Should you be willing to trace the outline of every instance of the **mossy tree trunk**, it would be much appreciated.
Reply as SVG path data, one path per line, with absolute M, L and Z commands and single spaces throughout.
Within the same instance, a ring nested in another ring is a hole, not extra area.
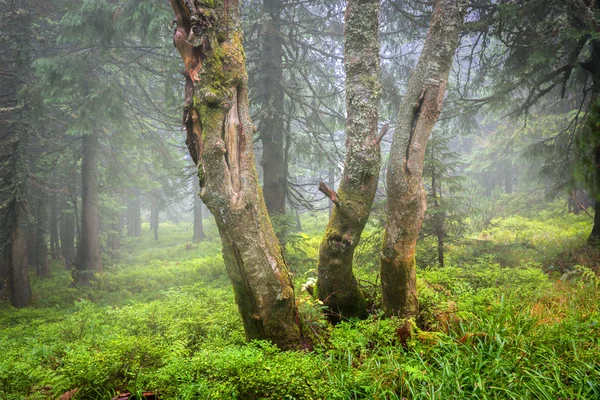
M 95 273 L 101 272 L 102 268 L 102 259 L 100 237 L 100 220 L 98 206 L 98 164 L 99 140 L 97 132 L 83 136 L 81 177 L 82 179 L 82 199 L 81 222 L 80 242 L 75 264 L 74 277 L 75 281 L 80 284 L 87 284 Z
M 353 273 L 353 255 L 364 227 L 367 222 L 377 188 L 380 169 L 380 140 L 377 133 L 378 107 L 380 98 L 378 20 L 379 0 L 350 0 L 347 5 L 345 16 L 345 31 L 346 106 L 347 110 L 346 133 L 346 160 L 338 192 L 321 182 L 320 188 L 335 205 L 332 210 L 326 232 L 320 246 L 318 270 L 318 296 L 331 310 L 330 320 L 335 322 L 342 318 L 356 317 L 363 318 L 367 317 L 366 303 Z
M 215 1 L 171 0 L 176 19 L 174 43 L 184 61 L 186 83 L 184 118 L 189 152 L 198 168 L 200 196 L 213 215 L 221 237 L 223 257 L 242 319 L 247 339 L 268 339 L 282 348 L 294 348 L 300 345 L 302 337 L 291 278 L 269 218 L 257 176 L 252 148 L 252 137 L 255 129 L 249 118 L 247 78 L 245 68 L 245 57 L 241 41 L 241 24 L 238 0 Z
M 429 137 L 441 111 L 449 72 L 458 43 L 463 22 L 465 7 L 464 0 L 436 0 L 423 50 L 418 63 L 409 80 L 407 89 L 400 107 L 391 147 L 387 179 L 387 221 L 381 251 L 381 277 L 384 311 L 389 316 L 415 317 L 418 312 L 415 251 L 417 238 L 422 225 L 426 206 L 425 192 L 422 185 L 422 177 L 425 151 Z
M 261 92 L 257 99 L 260 107 L 258 130 L 263 146 L 263 150 L 261 164 L 263 168 L 263 190 L 267 209 L 270 215 L 284 214 L 287 184 L 284 143 L 285 129 L 284 124 L 283 53 L 283 39 L 281 31 L 281 0 L 263 0 L 263 20 L 260 74 Z

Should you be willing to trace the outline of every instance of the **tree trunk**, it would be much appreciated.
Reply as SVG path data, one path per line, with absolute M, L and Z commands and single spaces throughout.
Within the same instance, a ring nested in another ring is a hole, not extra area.
M 262 93 L 259 97 L 260 109 L 260 120 L 258 129 L 263 146 L 262 160 L 261 164 L 263 168 L 263 188 L 265 201 L 269 215 L 284 214 L 287 183 L 284 147 L 284 106 L 283 73 L 283 39 L 281 31 L 281 0 L 263 0 L 263 23 L 260 73 L 262 86 Z
M 31 71 L 30 44 L 33 32 L 31 24 L 32 18 L 28 6 L 19 1 L 13 1 L 10 8 L 5 1 L 0 16 L 0 107 L 0 259 L 4 259 L 5 267 L 8 271 L 8 287 L 10 294 L 10 303 L 15 307 L 24 307 L 30 305 L 32 296 L 29 281 L 26 253 L 26 242 L 24 228 L 28 221 L 27 210 L 29 172 L 28 161 L 28 138 L 32 133 L 28 119 L 31 113 L 28 103 L 20 104 L 19 97 L 20 90 L 32 81 Z
M 330 159 L 329 163 L 328 184 L 329 188 L 334 189 L 335 189 L 335 165 Z M 334 203 L 330 200 L 328 207 L 328 215 L 330 219 L 333 212 Z
M 415 317 L 418 312 L 415 251 L 417 238 L 422 224 L 426 207 L 425 194 L 421 183 L 425 151 L 428 139 L 441 111 L 448 75 L 456 49 L 463 20 L 465 6 L 463 0 L 436 0 L 435 7 L 420 59 L 409 80 L 407 89 L 400 107 L 392 142 L 387 180 L 388 197 L 387 210 L 387 220 L 381 252 L 381 275 L 384 312 L 389 316 Z
M 80 245 L 78 249 L 77 261 L 75 265 L 74 277 L 76 282 L 82 284 L 87 284 L 94 274 L 102 270 L 101 244 L 100 241 L 100 222 L 98 210 L 98 161 L 99 141 L 97 132 L 83 137 L 82 182 L 82 219 Z
M 159 240 L 158 230 L 159 226 L 159 215 L 160 217 L 159 203 L 157 198 L 151 195 L 150 225 L 155 241 Z
M 44 193 L 38 192 L 38 197 L 36 211 L 36 219 L 35 242 L 37 258 L 36 271 L 38 277 L 47 277 L 50 275 L 48 251 L 48 237 L 47 233 L 48 219 L 46 199 L 46 194 Z
M 595 146 L 593 151 L 594 157 L 595 174 L 594 181 L 594 192 L 595 196 L 594 207 L 594 221 L 592 231 L 588 239 L 588 244 L 596 247 L 600 247 L 600 145 Z M 579 207 L 575 206 L 579 209 Z
M 345 30 L 346 106 L 347 110 L 346 133 L 346 159 L 338 193 L 321 183 L 320 188 L 331 200 L 335 205 L 331 214 L 325 235 L 320 246 L 318 269 L 318 296 L 331 311 L 330 320 L 336 322 L 343 318 L 366 318 L 367 314 L 366 303 L 352 270 L 354 251 L 360 240 L 361 234 L 368 220 L 378 183 L 380 168 L 380 147 L 377 133 L 378 109 L 381 90 L 379 79 L 379 56 L 378 23 L 379 0 L 348 0 L 345 16 Z
M 56 260 L 59 258 L 60 248 L 59 236 L 58 227 L 59 223 L 58 212 L 58 196 L 54 193 L 51 198 L 50 209 L 49 231 L 50 235 L 50 252 L 52 260 Z
M 195 242 L 200 242 L 206 237 L 203 228 L 203 223 L 202 202 L 198 193 L 197 194 L 194 189 L 193 202 L 193 217 L 194 215 L 193 240 Z M 199 182 L 197 175 L 194 175 L 194 188 L 198 188 Z
M 444 214 L 438 210 L 434 215 L 434 222 L 433 220 L 434 229 L 437 239 L 437 243 L 438 261 L 439 267 L 444 267 L 444 237 L 445 233 L 444 228 Z M 433 203 L 434 208 L 439 209 L 442 194 L 441 191 L 441 186 L 438 194 L 437 185 L 438 185 L 437 172 L 435 165 L 434 151 L 432 149 L 431 153 L 432 157 L 431 184 Z
M 141 217 L 141 206 L 139 197 L 136 193 L 135 199 L 129 201 L 127 211 L 127 236 L 138 237 L 142 236 Z
M 299 347 L 302 337 L 291 278 L 269 218 L 255 168 L 252 146 L 254 127 L 250 120 L 247 93 L 247 80 L 243 48 L 241 42 L 239 5 L 237 0 L 211 3 L 202 3 L 185 0 L 170 0 L 177 20 L 173 41 L 184 61 L 186 82 L 184 118 L 189 152 L 198 169 L 201 198 L 214 216 L 221 236 L 223 256 L 242 319 L 247 339 L 269 339 L 282 348 Z
M 66 265 L 67 269 L 70 269 L 75 260 L 76 253 L 75 250 L 76 225 L 75 210 L 76 205 L 75 192 L 75 185 L 70 185 L 70 198 L 72 202 L 67 202 L 67 208 L 64 213 L 64 222 L 62 232 L 62 240 L 61 244 L 62 250 L 62 254 L 66 261 Z

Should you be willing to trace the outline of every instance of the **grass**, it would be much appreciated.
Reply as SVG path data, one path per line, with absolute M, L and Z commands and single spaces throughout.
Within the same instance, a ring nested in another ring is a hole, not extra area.
M 267 342 L 246 343 L 224 267 L 214 224 L 207 223 L 205 229 L 212 239 L 193 246 L 189 240 L 191 232 L 186 225 L 161 224 L 161 239 L 155 243 L 148 231 L 139 239 L 125 240 L 118 261 L 106 260 L 104 273 L 89 288 L 69 288 L 70 276 L 59 264 L 52 264 L 52 278 L 43 281 L 32 276 L 35 307 L 19 310 L 10 308 L 5 301 L 0 303 L 0 399 L 53 399 L 77 387 L 78 399 L 107 399 L 122 391 L 141 394 L 143 390 L 157 391 L 165 399 L 533 399 L 600 399 L 600 295 L 593 265 L 585 265 L 596 257 L 571 257 L 585 240 L 591 222 L 582 217 L 544 213 L 534 217 L 512 217 L 495 221 L 489 229 L 451 247 L 446 269 L 423 266 L 419 271 L 420 321 L 406 347 L 399 344 L 397 319 L 383 319 L 377 309 L 376 272 L 377 226 L 369 226 L 357 258 L 357 273 L 369 290 L 374 310 L 369 320 L 344 322 L 333 328 L 323 323 L 320 304 L 303 291 L 297 295 L 304 318 L 319 332 L 320 341 L 312 352 L 282 352 Z M 317 214 L 303 217 L 304 234 L 295 235 L 288 244 L 288 258 L 295 272 L 296 288 L 314 275 L 318 247 L 326 218 Z M 547 274 L 552 259 L 561 259 L 561 272 Z M 483 245 L 472 246 L 473 240 L 485 241 Z M 564 270 L 574 271 L 566 280 Z M 427 251 L 425 239 L 419 251 Z

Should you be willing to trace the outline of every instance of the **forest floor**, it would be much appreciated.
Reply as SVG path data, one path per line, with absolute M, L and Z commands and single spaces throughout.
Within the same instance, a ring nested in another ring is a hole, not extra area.
M 119 253 L 106 258 L 104 272 L 89 288 L 69 288 L 70 274 L 58 262 L 52 265 L 52 278 L 42 280 L 32 277 L 35 304 L 32 308 L 17 310 L 0 301 L 0 400 L 57 398 L 70 391 L 79 399 L 109 399 L 125 391 L 140 395 L 144 391 L 154 391 L 163 399 L 519 399 L 600 399 L 600 283 L 596 252 L 582 248 L 592 225 L 589 217 L 568 215 L 560 211 L 538 213 L 533 217 L 516 216 L 493 221 L 489 227 L 448 245 L 446 268 L 425 267 L 418 270 L 421 317 L 411 340 L 404 347 L 399 344 L 396 319 L 382 319 L 378 310 L 377 257 L 380 229 L 373 222 L 365 233 L 356 258 L 358 276 L 369 297 L 372 314 L 368 320 L 344 322 L 332 328 L 324 322 L 322 305 L 301 288 L 304 283 L 314 281 L 318 247 L 327 215 L 304 214 L 303 233 L 288 234 L 287 257 L 295 276 L 298 305 L 307 324 L 316 335 L 314 351 L 282 352 L 267 342 L 246 343 L 220 252 L 220 244 L 214 224 L 206 220 L 205 229 L 210 238 L 196 245 L 189 242 L 193 231 L 189 225 L 160 224 L 160 240 L 155 242 L 146 226 L 142 238 L 124 240 Z M 421 266 L 437 254 L 427 239 L 419 244 Z

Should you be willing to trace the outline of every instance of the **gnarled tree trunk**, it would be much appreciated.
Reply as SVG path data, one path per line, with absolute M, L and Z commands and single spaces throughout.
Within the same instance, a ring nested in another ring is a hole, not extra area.
M 322 182 L 319 189 L 324 192 L 335 205 L 332 210 L 326 232 L 320 246 L 318 273 L 318 297 L 333 311 L 329 318 L 336 323 L 341 317 L 352 317 L 365 318 L 367 314 L 365 299 L 360 291 L 352 269 L 354 251 L 359 242 L 361 234 L 368 219 L 377 188 L 380 169 L 380 147 L 377 133 L 378 109 L 380 94 L 379 71 L 378 13 L 379 7 L 379 0 L 349 0 L 345 15 L 345 53 L 347 118 L 346 125 L 346 147 L 347 151 L 344 169 L 339 189 L 337 193 Z
M 244 52 L 241 42 L 240 18 L 238 0 L 218 1 L 170 0 L 177 19 L 173 42 L 184 60 L 186 84 L 184 118 L 189 152 L 198 168 L 200 196 L 215 218 L 220 233 L 225 263 L 245 329 L 247 339 L 269 339 L 282 348 L 292 348 L 299 345 L 302 337 L 291 278 L 281 252 L 281 248 L 272 228 L 258 180 L 252 149 L 252 136 L 255 129 L 249 118 Z
M 387 180 L 388 199 L 387 208 L 387 221 L 381 251 L 381 277 L 384 311 L 389 316 L 415 317 L 418 312 L 415 251 L 417 238 L 422 225 L 426 206 L 426 200 L 422 182 L 423 166 L 426 146 L 430 135 L 441 111 L 449 72 L 458 43 L 460 31 L 463 24 L 465 5 L 464 0 L 436 0 L 435 6 L 423 50 L 418 63 L 411 76 L 400 108 L 391 146 Z

